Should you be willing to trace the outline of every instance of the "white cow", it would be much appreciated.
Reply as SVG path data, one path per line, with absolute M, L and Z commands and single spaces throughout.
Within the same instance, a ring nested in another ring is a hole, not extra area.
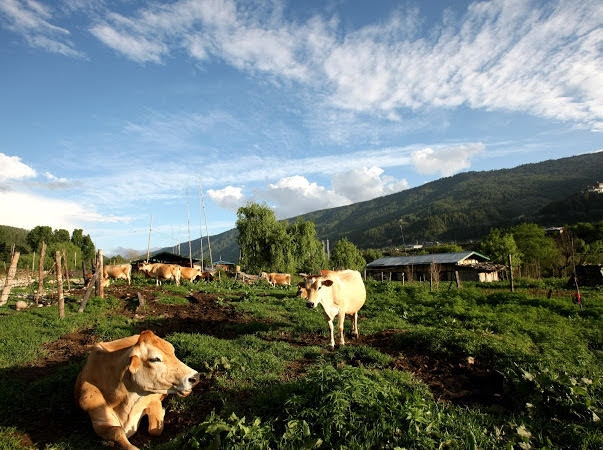
M 307 296 L 307 307 L 316 308 L 318 304 L 322 304 L 328 323 L 330 331 L 330 347 L 335 348 L 333 319 L 338 315 L 339 343 L 342 347 L 345 343 L 344 336 L 344 325 L 345 315 L 352 315 L 352 333 L 353 337 L 358 337 L 358 312 L 364 304 L 366 299 L 366 290 L 360 272 L 352 270 L 344 270 L 340 271 L 322 271 L 320 275 L 308 275 L 302 274 L 304 286 L 299 287 L 304 289 Z

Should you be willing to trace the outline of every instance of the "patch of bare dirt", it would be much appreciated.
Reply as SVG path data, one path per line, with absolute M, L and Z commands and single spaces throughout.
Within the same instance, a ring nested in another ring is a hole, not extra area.
M 198 292 L 189 294 L 187 305 L 164 305 L 155 301 L 161 288 L 145 286 L 112 285 L 107 292 L 123 301 L 123 308 L 119 313 L 136 320 L 139 330 L 151 329 L 158 335 L 163 337 L 175 332 L 200 333 L 227 339 L 237 337 L 235 325 L 253 322 L 252 318 L 237 312 L 228 302 L 217 301 L 217 295 Z M 349 345 L 368 345 L 395 357 L 394 368 L 411 372 L 429 386 L 438 400 L 463 404 L 504 405 L 502 377 L 488 369 L 488 361 L 472 361 L 465 359 L 440 359 L 408 350 L 403 352 L 391 347 L 392 335 L 401 330 L 388 330 L 369 336 L 360 336 L 358 340 L 350 340 Z M 56 373 L 68 364 L 79 363 L 84 360 L 91 347 L 98 340 L 91 330 L 81 330 L 64 336 L 46 345 L 47 357 L 16 374 L 22 379 L 34 380 Z M 71 401 L 58 412 L 40 408 L 27 410 L 28 436 L 24 436 L 25 443 L 35 443 L 43 448 L 46 443 L 56 442 L 57 436 L 69 436 L 69 428 L 92 429 L 87 415 L 77 409 L 75 402 Z M 164 434 L 159 438 L 152 438 L 153 442 L 164 442 L 177 435 L 207 415 L 216 405 L 195 402 L 199 405 L 187 415 L 167 410 Z M 297 345 L 311 345 L 326 346 L 325 336 L 311 334 L 294 337 L 282 332 L 278 339 Z M 302 375 L 314 361 L 297 361 L 284 375 L 290 380 Z M 141 425 L 138 433 L 130 439 L 134 444 L 142 447 L 150 438 Z M 202 396 L 211 389 L 210 381 L 203 379 L 192 395 Z M 73 292 L 69 295 L 80 300 L 83 296 L 83 289 L 81 293 Z M 144 307 L 139 306 L 140 296 L 144 302 Z

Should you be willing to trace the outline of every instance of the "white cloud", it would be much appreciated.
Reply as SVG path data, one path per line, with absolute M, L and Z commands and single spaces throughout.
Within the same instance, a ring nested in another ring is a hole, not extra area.
M 17 180 L 27 178 L 32 178 L 36 176 L 36 171 L 32 168 L 22 162 L 20 157 L 16 156 L 10 156 L 0 153 L 0 182 L 4 182 L 10 180 Z
M 236 211 L 239 207 L 243 205 L 244 201 L 243 188 L 241 187 L 228 186 L 224 188 L 217 190 L 211 189 L 207 190 L 208 197 L 221 207 L 232 211 Z
M 88 209 L 84 205 L 74 201 L 63 200 L 17 192 L 0 192 L 0 202 L 4 209 L 12 212 L 3 216 L 2 224 L 21 228 L 30 229 L 40 225 L 45 225 L 57 229 L 64 229 L 71 230 L 75 228 L 81 228 L 83 222 L 118 222 L 122 219 L 113 216 L 105 217 Z
M 53 12 L 50 7 L 34 0 L 0 0 L 0 23 L 3 23 L 5 27 L 23 36 L 32 47 L 41 48 L 53 53 L 62 54 L 66 56 L 77 57 L 83 56 L 80 52 L 75 49 L 73 44 L 69 38 L 70 34 L 69 30 L 55 25 L 51 22 L 53 18 Z
M 331 189 L 310 181 L 305 176 L 297 175 L 283 178 L 274 183 L 270 183 L 266 188 L 256 191 L 253 196 L 260 201 L 265 201 L 272 206 L 278 218 L 288 218 L 313 211 L 341 206 L 371 199 L 406 189 L 409 184 L 404 180 L 398 181 L 389 176 L 383 176 L 384 170 L 378 167 L 362 167 L 345 172 L 335 173 L 332 178 Z
M 445 12 L 440 23 L 424 31 L 416 8 L 393 8 L 389 20 L 345 33 L 338 26 L 338 17 L 313 16 L 304 22 L 289 22 L 280 3 L 254 3 L 217 0 L 204 2 L 181 0 L 169 4 L 150 3 L 128 15 L 96 10 L 89 31 L 104 44 L 136 62 L 164 63 L 169 57 L 183 50 L 202 63 L 215 56 L 242 71 L 298 82 L 314 98 L 308 107 L 314 117 L 317 105 L 402 122 L 405 111 L 418 112 L 433 108 L 456 108 L 463 106 L 481 110 L 519 111 L 546 118 L 571 122 L 598 131 L 603 130 L 603 61 L 600 56 L 602 35 L 603 5 L 599 0 L 569 1 L 520 1 L 498 0 L 470 3 L 465 10 Z M 53 9 L 34 0 L 0 0 L 0 10 L 6 27 L 25 36 L 31 45 L 64 54 L 78 55 L 69 39 L 70 30 L 53 24 Z
M 45 172 L 44 175 L 49 181 L 53 183 L 65 184 L 69 181 L 66 178 L 62 177 L 61 178 L 57 177 L 51 173 L 49 172 Z
M 442 176 L 450 176 L 460 171 L 471 167 L 470 158 L 484 151 L 485 147 L 482 143 L 471 144 L 447 147 L 433 149 L 428 147 L 414 151 L 411 156 L 413 165 L 417 171 L 422 174 L 434 174 L 438 173 Z
M 255 193 L 256 198 L 264 200 L 273 207 L 278 218 L 286 218 L 312 211 L 349 204 L 349 200 L 335 192 L 327 189 L 311 181 L 302 176 L 297 175 L 284 178 L 273 184 L 269 184 L 267 188 Z
M 107 46 L 123 54 L 134 61 L 141 62 L 149 62 L 160 63 L 163 55 L 167 53 L 167 49 L 164 44 L 154 39 L 152 36 L 146 37 L 140 34 L 132 34 L 125 31 L 118 30 L 105 24 L 93 26 L 89 31 Z
M 350 203 L 355 203 L 375 198 L 408 189 L 409 186 L 406 180 L 396 180 L 392 177 L 386 176 L 382 176 L 385 170 L 374 166 L 369 168 L 363 167 L 346 172 L 335 174 L 332 180 L 332 188 L 334 191 L 348 199 Z
M 417 110 L 433 107 L 455 108 L 464 104 L 476 109 L 525 111 L 537 116 L 577 122 L 595 129 L 602 126 L 603 114 L 601 91 L 603 83 L 603 66 L 600 56 L 601 31 L 600 24 L 603 19 L 603 5 L 597 1 L 545 3 L 496 0 L 470 4 L 465 14 L 456 20 L 449 20 L 432 34 L 436 39 L 396 37 L 381 39 L 368 35 L 362 30 L 348 36 L 325 57 L 325 74 L 335 87 L 331 100 L 342 108 L 360 111 L 383 111 L 401 109 Z

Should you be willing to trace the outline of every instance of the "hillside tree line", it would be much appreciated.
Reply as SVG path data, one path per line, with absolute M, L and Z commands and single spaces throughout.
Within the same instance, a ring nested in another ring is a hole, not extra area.
M 37 226 L 29 231 L 17 228 L 5 226 L 0 226 L 0 259 L 5 263 L 10 262 L 12 251 L 20 252 L 18 267 L 23 269 L 32 267 L 33 262 L 37 266 L 43 241 L 47 244 L 44 264 L 46 268 L 52 267 L 56 251 L 65 252 L 67 260 L 67 266 L 71 269 L 79 269 L 83 260 L 89 266 L 95 258 L 95 247 L 89 234 L 85 235 L 82 229 L 75 229 L 70 233 L 65 229 L 53 229 L 49 226 Z

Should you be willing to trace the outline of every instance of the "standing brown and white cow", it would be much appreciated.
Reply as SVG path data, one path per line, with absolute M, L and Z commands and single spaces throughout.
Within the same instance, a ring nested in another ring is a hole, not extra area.
M 131 273 L 132 267 L 129 263 L 127 264 L 111 265 L 107 265 L 103 266 L 103 285 L 106 286 L 109 284 L 109 280 L 126 279 L 129 286 L 131 283 Z
M 95 345 L 76 381 L 74 392 L 76 401 L 80 407 L 89 414 L 95 432 L 104 439 L 114 441 L 123 449 L 134 450 L 138 448 L 129 442 L 128 438 L 136 432 L 143 416 L 148 416 L 148 430 L 150 435 L 157 436 L 163 432 L 165 410 L 162 405 L 162 400 L 169 394 L 176 394 L 182 397 L 188 396 L 201 377 L 199 373 L 186 365 L 176 357 L 172 344 L 158 337 L 149 329 L 137 335 L 109 342 L 102 342 Z
M 298 292 L 304 289 L 307 297 L 307 307 L 316 308 L 318 304 L 322 304 L 328 323 L 330 331 L 330 347 L 335 348 L 333 319 L 338 315 L 338 325 L 339 343 L 342 347 L 345 343 L 344 336 L 344 327 L 345 315 L 352 315 L 352 333 L 353 337 L 358 337 L 358 312 L 364 304 L 366 299 L 366 290 L 360 272 L 352 270 L 344 270 L 340 271 L 322 271 L 320 275 L 310 275 L 300 274 L 305 277 Z
M 156 285 L 160 285 L 162 280 L 169 280 L 173 279 L 177 285 L 180 285 L 181 273 L 181 267 L 175 264 L 153 263 L 149 263 L 143 262 L 138 266 L 138 270 L 142 272 L 149 277 L 156 279 Z
M 280 286 L 291 286 L 291 275 L 286 273 L 271 273 L 261 272 L 260 277 L 268 281 L 271 286 L 279 285 Z

